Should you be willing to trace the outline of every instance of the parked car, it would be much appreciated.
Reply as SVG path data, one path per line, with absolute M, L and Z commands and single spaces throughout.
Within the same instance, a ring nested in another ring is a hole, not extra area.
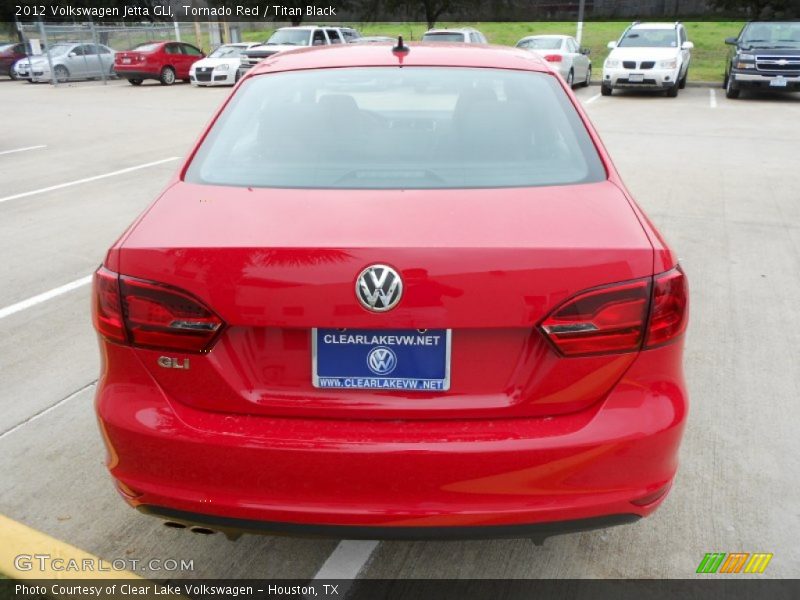
M 5 75 L 13 79 L 18 79 L 19 75 L 14 67 L 17 62 L 26 58 L 31 51 L 30 47 L 23 43 L 5 42 L 0 44 L 0 75 Z
M 744 26 L 738 37 L 726 38 L 725 43 L 731 46 L 726 67 L 724 85 L 727 97 L 733 99 L 738 98 L 742 89 L 751 89 L 781 91 L 800 91 L 800 21 L 774 21 L 772 22 L 750 22 Z
M 431 29 L 426 32 L 422 38 L 422 42 L 451 42 L 473 44 L 487 44 L 488 42 L 485 36 L 481 32 L 476 29 L 468 27 L 463 28 Z
M 574 86 L 575 82 L 579 82 L 584 86 L 588 86 L 591 80 L 592 65 L 589 58 L 590 50 L 586 48 L 581 48 L 574 37 L 562 35 L 533 35 L 522 38 L 516 45 L 516 47 L 531 51 L 543 57 L 551 66 L 555 70 L 562 75 L 570 87 Z
M 100 77 L 104 75 L 112 76 L 115 51 L 108 46 L 97 44 L 86 44 L 78 42 L 54 43 L 48 51 L 42 54 L 19 60 L 14 67 L 18 78 L 25 79 L 31 82 L 49 82 L 53 80 L 59 82 Z
M 238 81 L 242 52 L 249 48 L 258 45 L 254 42 L 225 44 L 216 49 L 206 57 L 194 63 L 190 68 L 190 82 L 197 86 L 232 85 Z
M 156 79 L 163 85 L 172 85 L 177 80 L 190 81 L 189 69 L 195 62 L 205 57 L 204 53 L 196 47 L 188 43 L 172 41 L 142 43 L 131 50 L 117 53 L 114 64 L 114 70 L 119 76 L 128 80 L 131 85 L 141 85 L 145 79 Z
M 93 309 L 103 360 L 95 404 L 112 474 L 125 501 L 178 527 L 196 525 L 233 536 L 242 531 L 322 534 L 340 539 L 542 536 L 632 522 L 655 511 L 672 486 L 688 407 L 681 359 L 688 301 L 686 278 L 673 253 L 630 196 L 590 122 L 572 102 L 565 81 L 537 56 L 496 48 L 422 43 L 403 53 L 381 44 L 347 44 L 335 48 L 283 53 L 252 69 L 239 83 L 160 196 L 111 248 L 94 278 Z
M 356 40 L 360 35 L 357 30 L 350 28 L 327 27 L 321 26 L 297 26 L 279 28 L 263 43 L 250 48 L 243 52 L 240 69 L 240 76 L 248 70 L 266 58 L 283 51 L 295 49 L 299 47 L 323 46 L 347 43 Z
M 685 27 L 679 22 L 673 23 L 640 23 L 636 22 L 627 28 L 618 41 L 612 41 L 607 44 L 612 50 L 604 64 L 601 88 L 601 93 L 606 96 L 612 95 L 612 90 L 618 88 L 664 90 L 669 97 L 676 97 L 680 89 L 685 88 L 691 59 L 691 51 L 695 45 L 687 39 Z

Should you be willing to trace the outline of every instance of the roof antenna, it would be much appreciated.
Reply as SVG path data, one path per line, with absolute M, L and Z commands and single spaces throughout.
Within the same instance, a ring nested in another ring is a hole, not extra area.
M 404 45 L 404 43 L 402 35 L 398 35 L 397 45 L 392 48 L 392 52 L 397 55 L 403 55 L 408 54 L 410 50 L 408 46 Z

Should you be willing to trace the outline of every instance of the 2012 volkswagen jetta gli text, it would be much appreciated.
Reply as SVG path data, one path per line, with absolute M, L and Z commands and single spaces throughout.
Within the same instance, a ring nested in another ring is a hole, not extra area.
M 292 51 L 268 58 L 243 79 L 216 115 L 174 180 L 109 251 L 94 280 L 94 317 L 104 361 L 95 401 L 112 474 L 129 504 L 179 525 L 199 524 L 219 530 L 303 533 L 372 538 L 541 536 L 633 521 L 659 506 L 673 482 L 687 407 L 682 367 L 682 341 L 687 319 L 687 284 L 676 257 L 627 192 L 593 128 L 566 84 L 538 56 L 514 49 L 387 44 Z

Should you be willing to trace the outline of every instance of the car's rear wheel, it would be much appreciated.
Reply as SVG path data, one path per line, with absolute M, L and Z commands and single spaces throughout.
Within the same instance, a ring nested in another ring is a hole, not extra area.
M 65 66 L 61 65 L 56 65 L 53 70 L 55 81 L 60 83 L 68 81 L 70 76 L 69 70 Z
M 581 83 L 582 87 L 587 87 L 590 85 L 592 72 L 591 65 L 587 68 L 587 70 L 586 77 L 582 84 Z
M 567 84 L 571 89 L 574 85 L 574 71 L 571 69 L 568 74 L 566 80 Z
M 740 89 L 736 85 L 731 74 L 727 78 L 725 90 L 725 94 L 728 99 L 735 99 L 739 98 L 740 94 Z
M 176 75 L 175 70 L 171 67 L 167 66 L 162 69 L 159 80 L 162 85 L 171 85 L 175 83 L 176 79 Z
M 144 80 L 140 79 L 128 79 L 128 80 L 131 85 L 138 86 L 142 84 Z
M 609 86 L 605 84 L 601 84 L 601 92 L 602 96 L 611 96 L 612 94 L 612 88 Z

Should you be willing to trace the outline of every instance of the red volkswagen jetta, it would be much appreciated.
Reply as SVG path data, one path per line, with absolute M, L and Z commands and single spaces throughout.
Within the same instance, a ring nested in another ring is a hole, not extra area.
M 168 42 L 149 42 L 141 44 L 128 51 L 117 52 L 115 56 L 114 71 L 119 77 L 127 79 L 132 85 L 141 85 L 145 79 L 156 79 L 163 85 L 172 85 L 178 79 L 188 82 L 190 78 L 189 71 L 192 64 L 206 56 L 201 50 L 190 44 L 179 42 L 172 41 Z
M 263 62 L 239 83 L 163 193 L 110 249 L 94 281 L 94 320 L 101 339 L 103 364 L 96 402 L 110 470 L 128 503 L 177 527 L 199 525 L 234 535 L 241 531 L 323 534 L 347 538 L 534 537 L 630 522 L 651 513 L 663 500 L 675 475 L 687 404 L 682 367 L 682 342 L 687 319 L 687 284 L 676 257 L 627 192 L 586 116 L 570 90 L 544 62 L 524 50 L 477 47 L 363 45 L 282 53 Z

